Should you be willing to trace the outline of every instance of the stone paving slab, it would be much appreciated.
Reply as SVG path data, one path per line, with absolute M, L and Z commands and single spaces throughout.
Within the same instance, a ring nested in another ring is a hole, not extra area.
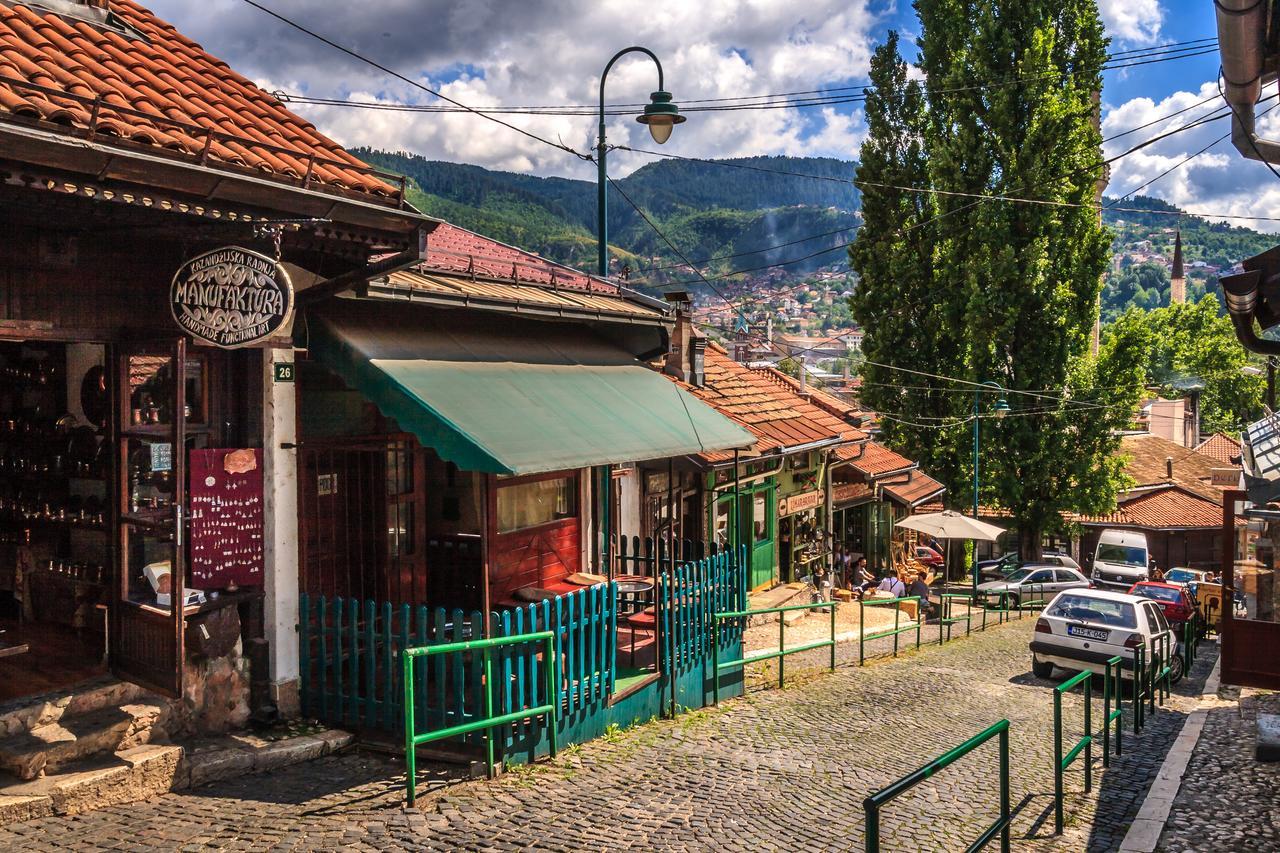
M 403 809 L 403 778 L 397 760 L 358 752 L 332 756 L 264 776 L 235 779 L 75 818 L 40 818 L 0 830 L 0 849 L 44 850 L 93 849 L 610 850 L 849 850 L 862 848 L 863 797 L 1004 716 L 1012 721 L 1014 844 L 1020 850 L 1115 850 L 1183 721 L 1211 664 L 1205 655 L 1170 703 L 1137 739 L 1127 733 L 1125 755 L 1103 772 L 1097 750 L 1094 794 L 1085 797 L 1078 768 L 1068 774 L 1067 835 L 1052 837 L 1052 683 L 1032 676 L 1027 648 L 1034 620 L 1029 618 L 960 640 L 858 667 L 841 647 L 842 664 L 833 675 L 790 663 L 787 689 L 757 691 L 721 706 L 647 724 L 563 752 L 556 762 L 518 769 L 495 781 L 452 785 L 423 796 L 418 809 Z M 885 850 L 953 850 L 965 848 L 996 814 L 996 757 L 994 747 L 980 750 L 908 793 L 885 810 Z M 1081 700 L 1073 694 L 1065 704 L 1067 720 L 1079 721 Z

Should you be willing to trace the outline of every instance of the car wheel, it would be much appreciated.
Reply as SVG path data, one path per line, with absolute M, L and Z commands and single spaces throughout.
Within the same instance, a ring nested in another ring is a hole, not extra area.
M 1054 666 L 1050 661 L 1040 661 L 1033 653 L 1032 664 L 1032 671 L 1037 678 L 1048 679 L 1052 677 Z
M 1173 654 L 1168 663 L 1170 671 L 1169 678 L 1170 684 L 1177 684 L 1185 675 L 1183 657 L 1179 654 Z
M 1021 607 L 1020 596 L 1016 594 L 1008 596 L 1008 609 L 1018 610 Z

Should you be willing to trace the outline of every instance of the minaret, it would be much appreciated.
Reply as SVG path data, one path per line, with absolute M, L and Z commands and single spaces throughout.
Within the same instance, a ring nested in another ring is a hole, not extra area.
M 1170 304 L 1183 304 L 1186 300 L 1186 289 L 1180 232 L 1180 228 L 1176 234 L 1174 252 L 1171 271 L 1170 294 Z

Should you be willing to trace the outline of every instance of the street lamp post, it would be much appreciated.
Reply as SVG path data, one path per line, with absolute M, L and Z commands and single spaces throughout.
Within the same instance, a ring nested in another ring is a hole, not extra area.
M 598 187 L 597 199 L 598 271 L 601 278 L 609 278 L 607 212 L 607 164 L 605 86 L 608 73 L 619 59 L 632 52 L 643 53 L 653 60 L 658 72 L 658 90 L 651 93 L 650 100 L 637 120 L 648 127 L 655 142 L 662 145 L 668 140 L 675 125 L 685 121 L 670 93 L 664 90 L 664 77 L 661 63 L 652 51 L 640 46 L 631 46 L 616 53 L 606 65 L 600 79 L 598 141 L 596 154 L 598 173 L 597 181 Z M 607 575 L 613 577 L 609 567 L 610 506 L 612 486 L 611 466 L 600 466 L 598 483 L 600 544 L 599 554 L 605 566 Z
M 973 412 L 973 519 L 979 519 L 979 474 L 980 422 L 981 418 L 980 407 L 981 396 L 985 391 L 1000 394 L 993 407 L 992 411 L 997 420 L 1005 417 L 1011 409 L 1004 397 L 1005 389 L 997 383 L 990 381 L 985 381 L 974 390 Z M 974 599 L 976 604 L 977 590 L 979 582 L 975 547 L 974 557 L 971 571 Z
M 685 121 L 670 93 L 664 90 L 664 78 L 661 63 L 653 52 L 641 46 L 631 46 L 616 53 L 608 62 L 601 76 L 599 91 L 599 118 L 597 151 L 598 185 L 598 270 L 600 277 L 608 278 L 607 183 L 607 165 L 605 94 L 605 84 L 609 71 L 620 58 L 632 52 L 643 53 L 653 60 L 658 72 L 658 91 L 651 93 L 650 102 L 635 120 L 648 126 L 652 137 L 659 144 L 663 144 L 668 140 L 675 125 Z

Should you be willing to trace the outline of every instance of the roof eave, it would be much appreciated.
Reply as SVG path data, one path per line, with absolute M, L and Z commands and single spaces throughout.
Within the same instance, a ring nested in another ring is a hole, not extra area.
M 425 224 L 440 222 L 407 206 L 401 207 L 369 201 L 347 195 L 290 185 L 281 181 L 116 146 L 16 122 L 0 121 L 0 147 L 6 160 L 85 175 L 94 182 L 118 182 L 200 197 L 208 201 L 264 207 L 302 217 L 323 219 L 394 234 L 410 233 Z

